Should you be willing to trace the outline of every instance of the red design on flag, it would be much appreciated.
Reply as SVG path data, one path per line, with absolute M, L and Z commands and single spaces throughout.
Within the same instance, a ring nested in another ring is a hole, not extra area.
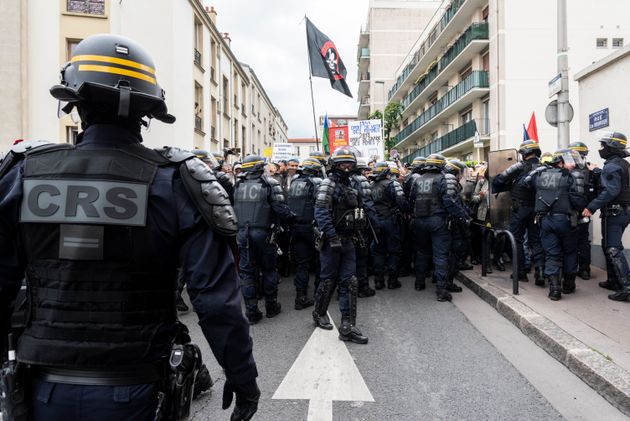
M 531 116 L 527 130 L 528 135 L 531 140 L 538 142 L 539 140 L 537 130 L 537 126 L 536 121 L 535 114 L 533 111 Z

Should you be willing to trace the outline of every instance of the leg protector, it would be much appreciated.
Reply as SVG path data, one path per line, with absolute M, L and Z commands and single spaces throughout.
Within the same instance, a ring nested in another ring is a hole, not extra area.
M 333 327 L 328 317 L 327 312 L 328 306 L 329 306 L 336 282 L 332 279 L 327 279 L 322 281 L 320 286 L 321 290 L 321 294 L 318 301 L 315 304 L 315 308 L 312 314 L 316 326 L 326 330 L 332 330 Z

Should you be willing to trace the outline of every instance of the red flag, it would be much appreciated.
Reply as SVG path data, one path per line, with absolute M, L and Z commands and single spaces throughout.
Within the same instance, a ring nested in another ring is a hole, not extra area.
M 537 126 L 536 122 L 535 113 L 533 112 L 528 125 L 527 132 L 530 139 L 536 142 L 540 141 L 539 140 L 537 132 Z

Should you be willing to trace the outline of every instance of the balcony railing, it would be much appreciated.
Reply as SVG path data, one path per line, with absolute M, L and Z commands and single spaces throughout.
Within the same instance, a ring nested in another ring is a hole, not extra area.
M 199 66 L 201 67 L 201 63 L 202 57 L 201 52 L 199 52 L 195 47 L 194 52 L 194 63 Z
M 195 130 L 199 131 L 203 131 L 203 121 L 201 117 L 197 116 L 195 116 L 194 124 Z
M 483 119 L 479 120 L 471 120 L 465 123 L 461 126 L 434 140 L 428 144 L 403 158 L 402 161 L 406 163 L 411 163 L 413 159 L 419 156 L 423 156 L 425 157 L 433 153 L 439 153 L 446 149 L 447 149 L 475 136 L 475 132 L 480 131 L 480 125 L 483 125 L 484 120 L 486 122 L 485 126 L 488 126 L 487 119 Z
M 369 105 L 370 101 L 370 96 L 365 96 L 361 98 L 361 106 Z
M 445 11 L 440 20 L 431 31 L 428 37 L 416 51 L 411 60 L 404 69 L 398 78 L 396 82 L 389 91 L 388 97 L 390 100 L 393 95 L 402 85 L 419 61 L 434 43 L 450 22 L 462 5 L 467 0 L 453 0 L 449 9 Z
M 470 25 L 466 30 L 458 39 L 446 52 L 439 61 L 431 69 L 408 95 L 402 100 L 403 109 L 407 108 L 424 90 L 473 40 L 482 39 L 488 39 L 488 26 L 487 22 L 481 22 Z
M 451 105 L 473 88 L 488 88 L 488 73 L 484 71 L 474 71 L 457 85 L 451 89 L 434 104 L 419 116 L 410 124 L 403 129 L 397 136 L 397 143 L 402 141 L 418 129 L 423 126 L 446 108 Z
M 361 49 L 360 58 L 369 58 L 370 56 L 369 48 L 364 48 L 366 47 L 362 48 Z

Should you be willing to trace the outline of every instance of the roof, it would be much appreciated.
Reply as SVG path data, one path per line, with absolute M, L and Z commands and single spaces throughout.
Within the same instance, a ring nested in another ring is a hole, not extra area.
M 574 80 L 579 81 L 585 78 L 607 66 L 612 64 L 622 59 L 626 56 L 630 55 L 630 44 L 619 49 L 613 53 L 588 66 L 579 72 L 574 75 Z
M 318 141 L 318 139 L 312 138 L 289 138 L 288 141 L 290 143 L 300 143 L 304 144 L 309 143 L 317 143 Z

